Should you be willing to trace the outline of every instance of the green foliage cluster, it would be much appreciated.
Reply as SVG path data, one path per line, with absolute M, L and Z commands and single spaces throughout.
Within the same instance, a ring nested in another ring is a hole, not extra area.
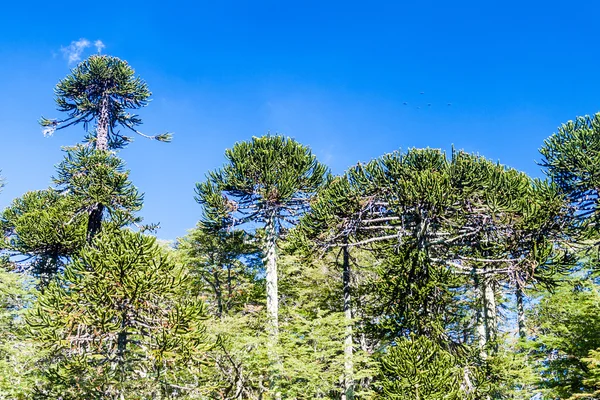
M 68 117 L 58 120 L 41 117 L 40 124 L 45 127 L 44 134 L 53 134 L 55 130 L 78 124 L 83 124 L 86 130 L 98 117 L 103 107 L 107 107 L 107 111 L 110 116 L 110 120 L 108 124 L 108 148 L 120 148 L 131 142 L 132 138 L 124 135 L 116 128 L 123 127 L 141 135 L 137 128 L 143 121 L 136 115 L 126 111 L 130 109 L 138 109 L 147 105 L 151 94 L 146 83 L 140 78 L 135 76 L 135 71 L 129 66 L 127 62 L 115 57 L 103 55 L 94 55 L 85 60 L 74 68 L 71 73 L 57 84 L 55 90 L 56 104 L 59 111 L 67 113 Z M 170 141 L 171 137 L 168 133 L 150 137 L 160 141 Z M 93 130 L 88 134 L 88 140 L 95 142 L 97 132 Z
M 197 201 L 204 206 L 205 223 L 220 224 L 217 226 L 238 225 L 253 221 L 267 222 L 273 216 L 279 223 L 290 222 L 301 212 L 307 208 L 307 201 L 323 182 L 324 177 L 328 170 L 323 164 L 319 163 L 308 147 L 301 145 L 292 139 L 281 136 L 267 136 L 261 137 L 253 137 L 251 141 L 236 143 L 232 149 L 226 150 L 225 155 L 228 162 L 222 169 L 209 172 L 206 181 L 196 184 Z
M 203 325 L 204 305 L 198 297 L 191 295 L 191 288 L 185 274 L 156 244 L 154 238 L 122 230 L 105 233 L 82 251 L 67 267 L 63 274 L 48 286 L 27 317 L 30 335 L 47 345 L 50 351 L 43 362 L 48 364 L 44 371 L 48 384 L 39 390 L 47 397 L 80 398 L 120 398 L 123 393 L 136 393 L 141 398 L 172 395 L 188 385 L 187 379 L 197 379 L 204 361 L 203 349 L 207 348 L 205 330 Z

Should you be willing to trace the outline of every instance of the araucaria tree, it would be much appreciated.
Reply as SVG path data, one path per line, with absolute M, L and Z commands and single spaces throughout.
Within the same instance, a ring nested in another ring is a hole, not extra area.
M 171 140 L 171 135 L 167 133 L 151 136 L 143 134 L 137 128 L 142 122 L 138 116 L 127 111 L 141 108 L 147 105 L 151 94 L 146 83 L 140 78 L 135 76 L 135 72 L 126 62 L 118 58 L 104 55 L 94 55 L 82 62 L 66 77 L 57 84 L 55 90 L 57 109 L 68 114 L 65 119 L 50 119 L 42 117 L 39 122 L 44 128 L 44 135 L 51 134 L 56 130 L 82 123 L 86 132 L 86 140 L 94 145 L 95 150 L 100 152 L 122 148 L 133 140 L 121 132 L 120 128 L 124 128 L 146 138 L 167 142 Z M 98 201 L 88 206 L 88 224 L 87 235 L 88 243 L 99 232 L 107 204 Z M 73 155 L 94 157 L 94 155 L 68 151 L 67 160 L 73 163 L 79 162 L 73 159 Z M 79 163 L 86 163 L 82 158 Z
M 201 299 L 192 294 L 191 281 L 182 267 L 176 265 L 152 237 L 122 229 L 108 230 L 99 235 L 92 246 L 87 246 L 47 288 L 27 317 L 30 332 L 49 353 L 42 363 L 46 382 L 38 388 L 45 398 L 82 399 L 165 398 L 177 397 L 177 393 L 189 395 L 197 391 L 207 343 L 204 325 L 205 306 Z
M 143 122 L 136 114 L 129 114 L 128 110 L 141 108 L 147 105 L 151 94 L 146 83 L 139 77 L 134 76 L 135 72 L 126 62 L 116 57 L 101 55 L 94 55 L 81 63 L 66 77 L 58 83 L 55 89 L 57 107 L 59 111 L 68 113 L 68 117 L 63 119 L 50 119 L 42 117 L 40 123 L 44 128 L 44 134 L 51 134 L 56 130 L 81 123 L 88 132 L 88 140 L 95 142 L 96 149 L 101 150 L 120 148 L 132 140 L 117 129 L 123 127 L 141 136 L 161 141 L 170 141 L 172 135 L 162 134 L 151 136 L 145 135 L 136 129 Z M 88 131 L 89 123 L 94 123 L 95 129 Z
M 319 162 L 309 149 L 290 138 L 269 135 L 261 137 L 253 137 L 252 141 L 236 143 L 232 149 L 225 150 L 228 162 L 223 168 L 209 173 L 205 182 L 196 184 L 197 201 L 204 206 L 204 222 L 220 227 L 227 226 L 263 226 L 265 230 L 263 249 L 266 267 L 267 311 L 272 335 L 277 337 L 278 323 L 277 252 L 276 243 L 283 230 L 292 223 L 309 208 L 309 201 L 324 180 L 328 169 Z

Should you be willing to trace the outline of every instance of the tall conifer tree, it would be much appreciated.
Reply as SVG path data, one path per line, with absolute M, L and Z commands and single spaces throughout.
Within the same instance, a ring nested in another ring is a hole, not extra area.
M 252 141 L 236 143 L 232 149 L 227 149 L 225 155 L 228 162 L 220 169 L 208 173 L 206 181 L 196 185 L 197 201 L 204 206 L 204 223 L 219 228 L 244 226 L 249 229 L 264 227 L 265 239 L 262 246 L 266 271 L 266 283 L 268 327 L 273 344 L 278 340 L 279 310 L 277 258 L 277 241 L 283 231 L 297 220 L 309 207 L 309 201 L 324 181 L 327 169 L 324 165 L 320 164 L 309 149 L 290 138 L 268 135 L 261 137 L 253 137 Z M 275 385 L 273 377 L 271 384 Z

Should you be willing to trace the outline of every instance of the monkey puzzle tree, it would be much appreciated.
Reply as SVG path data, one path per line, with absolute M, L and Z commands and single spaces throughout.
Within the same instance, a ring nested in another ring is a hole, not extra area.
M 437 343 L 423 336 L 417 337 L 412 336 L 408 338 L 401 338 L 393 345 L 388 347 L 381 361 L 381 393 L 386 399 L 409 400 L 456 400 L 484 398 L 485 394 L 480 392 L 477 380 L 481 378 L 479 372 L 470 368 L 461 366 L 456 357 Z
M 197 201 L 204 206 L 204 223 L 215 228 L 232 227 L 243 227 L 250 230 L 264 226 L 264 240 L 262 248 L 266 270 L 266 284 L 268 328 L 272 347 L 278 340 L 278 280 L 276 243 L 283 231 L 297 220 L 309 207 L 309 201 L 325 179 L 327 168 L 319 162 L 309 149 L 290 138 L 268 135 L 261 137 L 253 137 L 251 141 L 236 143 L 232 149 L 226 150 L 227 164 L 220 169 L 209 173 L 205 182 L 196 184 Z M 276 355 L 272 355 L 273 362 L 278 364 Z M 271 380 L 272 387 L 276 387 L 274 376 Z
M 309 201 L 325 178 L 328 169 L 319 162 L 309 149 L 290 138 L 269 135 L 261 137 L 253 137 L 252 141 L 236 143 L 232 149 L 225 150 L 228 162 L 223 168 L 209 173 L 205 182 L 196 184 L 197 201 L 204 206 L 204 222 L 216 226 L 244 226 L 251 230 L 253 226 L 263 226 L 265 230 L 265 240 L 262 249 L 265 257 L 267 289 L 267 310 L 272 332 L 276 337 L 278 328 L 277 259 L 276 242 L 285 227 L 294 223 L 309 207 Z
M 105 151 L 122 148 L 129 143 L 132 139 L 121 132 L 119 128 L 125 128 L 147 138 L 167 142 L 171 140 L 171 135 L 167 133 L 151 136 L 142 133 L 136 129 L 142 122 L 139 116 L 127 112 L 147 106 L 151 94 L 146 83 L 140 78 L 135 76 L 135 72 L 127 63 L 116 57 L 101 55 L 94 55 L 82 62 L 66 77 L 58 83 L 55 89 L 56 103 L 59 111 L 67 113 L 67 117 L 63 119 L 50 119 L 42 117 L 40 123 L 44 128 L 44 134 L 51 134 L 58 129 L 62 129 L 81 123 L 85 128 L 87 141 L 93 143 L 96 151 Z M 88 242 L 99 231 L 107 203 L 97 201 L 88 205 Z M 95 156 L 75 151 L 74 156 Z M 73 154 L 68 156 L 73 163 Z M 79 163 L 84 163 L 83 158 Z
M 442 343 L 448 348 L 479 343 L 483 359 L 495 344 L 498 321 L 497 312 L 498 282 L 517 281 L 523 284 L 547 279 L 554 269 L 551 260 L 554 237 L 561 233 L 563 199 L 551 185 L 532 180 L 524 174 L 477 156 L 455 151 L 449 159 L 442 151 L 430 149 L 412 149 L 405 153 L 395 152 L 348 170 L 344 176 L 334 179 L 318 196 L 299 228 L 321 248 L 341 247 L 345 255 L 353 246 L 373 250 L 380 266 L 377 278 L 367 285 L 371 294 L 377 297 L 362 312 L 373 317 L 365 320 L 372 337 L 379 337 L 383 343 L 415 333 Z M 351 342 L 345 347 L 351 356 Z M 349 367 L 345 375 L 352 374 Z
M 157 245 L 155 238 L 121 229 L 105 229 L 96 239 L 93 246 L 86 246 L 67 266 L 64 273 L 50 284 L 26 317 L 30 333 L 48 353 L 40 365 L 47 382 L 38 388 L 44 398 L 82 399 L 172 398 L 200 390 L 198 382 L 202 377 L 201 369 L 205 361 L 204 351 L 210 347 L 204 328 L 205 308 L 201 299 L 194 295 L 185 269 L 175 264 L 168 254 Z
M 59 111 L 68 113 L 68 117 L 63 119 L 50 119 L 42 117 L 40 123 L 44 128 L 44 134 L 51 134 L 56 130 L 82 123 L 88 134 L 88 140 L 95 142 L 95 147 L 100 150 L 120 148 L 132 140 L 117 129 L 123 127 L 141 136 L 161 141 L 170 141 L 172 135 L 162 134 L 151 136 L 145 135 L 135 128 L 143 123 L 139 117 L 126 111 L 132 109 L 138 109 L 147 105 L 151 94 L 146 83 L 139 77 L 134 76 L 135 72 L 126 62 L 116 57 L 104 55 L 93 55 L 73 69 L 70 74 L 58 83 L 55 89 L 56 103 Z M 95 124 L 93 131 L 88 129 L 91 123 Z

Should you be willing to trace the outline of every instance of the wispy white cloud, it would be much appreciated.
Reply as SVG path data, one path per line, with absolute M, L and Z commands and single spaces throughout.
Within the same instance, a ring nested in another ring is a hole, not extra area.
M 76 41 L 72 41 L 69 45 L 65 47 L 61 47 L 61 51 L 65 59 L 67 59 L 69 65 L 71 65 L 80 61 L 81 61 L 83 52 L 88 48 L 92 46 L 92 44 L 87 38 L 81 38 Z M 105 47 L 106 47 L 104 43 L 100 40 L 96 40 L 93 44 L 99 54 Z
M 95 46 L 98 53 L 102 53 L 100 52 L 106 47 L 104 43 L 100 40 L 96 40 L 94 43 L 94 47 Z
M 84 38 L 72 42 L 69 46 L 60 48 L 65 58 L 67 58 L 69 64 L 75 63 L 81 60 L 81 56 L 83 52 L 86 48 L 90 46 L 90 41 Z

